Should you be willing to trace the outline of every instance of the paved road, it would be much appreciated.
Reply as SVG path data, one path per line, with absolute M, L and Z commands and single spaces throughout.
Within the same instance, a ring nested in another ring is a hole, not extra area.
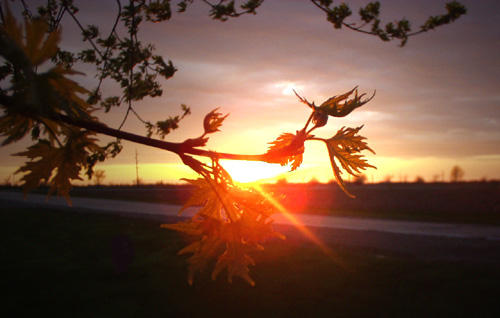
M 500 226 L 494 226 L 444 223 L 399 221 L 363 218 L 339 217 L 316 215 L 303 215 L 293 215 L 301 223 L 309 227 L 321 227 L 350 230 L 375 231 L 389 233 L 444 237 L 457 238 L 471 238 L 493 240 L 500 240 Z M 180 206 L 168 204 L 150 203 L 127 201 L 72 197 L 72 204 L 73 208 L 115 213 L 124 213 L 163 216 L 177 216 Z M 0 192 L 0 200 L 5 201 L 23 202 L 25 204 L 31 204 L 63 208 L 68 206 L 63 198 L 51 197 L 48 201 L 45 195 L 30 194 L 25 200 L 20 192 Z M 275 223 L 289 225 L 294 224 L 288 218 L 282 215 L 274 215 Z M 191 208 L 183 212 L 183 216 L 190 217 L 195 213 L 195 209 Z
M 300 222 L 311 229 L 314 233 L 330 243 L 351 246 L 355 246 L 377 250 L 379 254 L 389 253 L 416 257 L 433 260 L 437 259 L 491 262 L 500 262 L 500 227 L 496 226 L 398 221 L 361 218 L 337 217 L 314 215 L 294 215 Z M 4 208 L 13 205 L 53 207 L 60 209 L 69 209 L 141 216 L 141 217 L 170 218 L 177 216 L 180 207 L 175 205 L 73 197 L 73 207 L 68 207 L 64 199 L 51 197 L 48 201 L 44 195 L 31 194 L 24 200 L 21 193 L 0 191 L 0 207 Z M 292 239 L 301 237 L 299 233 L 288 225 L 293 223 L 281 215 L 276 215 L 274 219 L 281 231 Z M 187 217 L 194 215 L 195 208 L 185 210 L 183 215 Z

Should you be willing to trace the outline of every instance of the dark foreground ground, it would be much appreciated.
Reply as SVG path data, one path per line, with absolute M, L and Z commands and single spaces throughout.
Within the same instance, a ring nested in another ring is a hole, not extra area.
M 286 241 L 273 241 L 266 245 L 266 250 L 255 256 L 257 263 L 251 273 L 257 284 L 254 288 L 237 279 L 229 285 L 222 276 L 214 283 L 206 272 L 198 276 L 193 287 L 187 286 L 185 258 L 176 256 L 177 251 L 185 245 L 185 239 L 174 232 L 160 229 L 158 220 L 74 212 L 10 207 L 4 204 L 0 210 L 3 261 L 0 265 L 4 292 L 1 310 L 7 313 L 4 317 L 16 316 L 127 317 L 227 317 L 432 317 L 499 317 L 498 298 L 500 294 L 499 243 L 494 241 L 467 243 L 460 240 L 427 238 L 364 232 L 342 231 L 316 232 L 333 251 L 333 257 L 326 257 L 317 246 L 303 239 L 289 228 L 282 228 L 289 236 Z M 437 257 L 428 253 L 414 253 L 410 251 L 426 249 L 431 241 L 433 245 L 470 251 L 467 257 Z M 124 259 L 122 245 L 129 246 Z M 365 244 L 379 240 L 379 244 Z

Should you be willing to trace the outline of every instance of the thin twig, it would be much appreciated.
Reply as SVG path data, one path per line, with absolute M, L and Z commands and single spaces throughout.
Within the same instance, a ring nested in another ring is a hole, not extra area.
M 125 123 L 127 119 L 129 114 L 132 107 L 131 108 L 130 99 L 128 102 L 129 104 L 127 108 L 126 114 L 125 115 L 121 123 L 118 128 L 118 130 L 122 130 L 121 129 Z
M 314 114 L 314 110 L 313 110 L 310 115 L 303 129 L 301 130 L 305 131 L 306 131 L 306 130 L 308 126 L 311 121 Z
M 142 122 L 143 124 L 147 124 L 147 121 L 146 121 L 142 118 L 141 117 L 133 107 L 131 107 L 131 110 L 138 120 Z
M 85 36 L 85 40 L 88 40 L 90 44 L 91 44 L 93 48 L 98 54 L 101 58 L 101 59 L 105 59 L 104 58 L 102 54 L 97 47 L 93 40 Z M 82 32 L 84 32 L 84 28 L 76 17 L 71 10 L 67 10 L 67 11 L 73 19 Z

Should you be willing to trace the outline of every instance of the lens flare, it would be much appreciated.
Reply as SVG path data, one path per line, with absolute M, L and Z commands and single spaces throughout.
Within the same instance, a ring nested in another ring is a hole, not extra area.
M 323 253 L 333 260 L 334 262 L 338 264 L 345 269 L 346 267 L 343 263 L 334 252 L 332 249 L 331 249 L 313 233 L 292 214 L 279 202 L 264 190 L 261 186 L 257 184 L 253 184 L 252 187 L 268 200 L 272 204 L 281 212 L 284 217 L 292 223 L 294 227 L 298 229 L 305 237 L 315 244 L 321 249 Z

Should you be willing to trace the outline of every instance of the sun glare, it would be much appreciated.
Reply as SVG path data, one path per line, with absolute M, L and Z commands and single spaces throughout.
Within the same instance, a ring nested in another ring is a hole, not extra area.
M 262 162 L 246 161 L 221 161 L 222 166 L 225 168 L 232 177 L 235 182 L 243 183 L 258 182 L 272 182 L 276 181 L 277 177 L 285 172 L 289 171 L 289 167 L 283 167 L 277 164 L 271 164 Z

